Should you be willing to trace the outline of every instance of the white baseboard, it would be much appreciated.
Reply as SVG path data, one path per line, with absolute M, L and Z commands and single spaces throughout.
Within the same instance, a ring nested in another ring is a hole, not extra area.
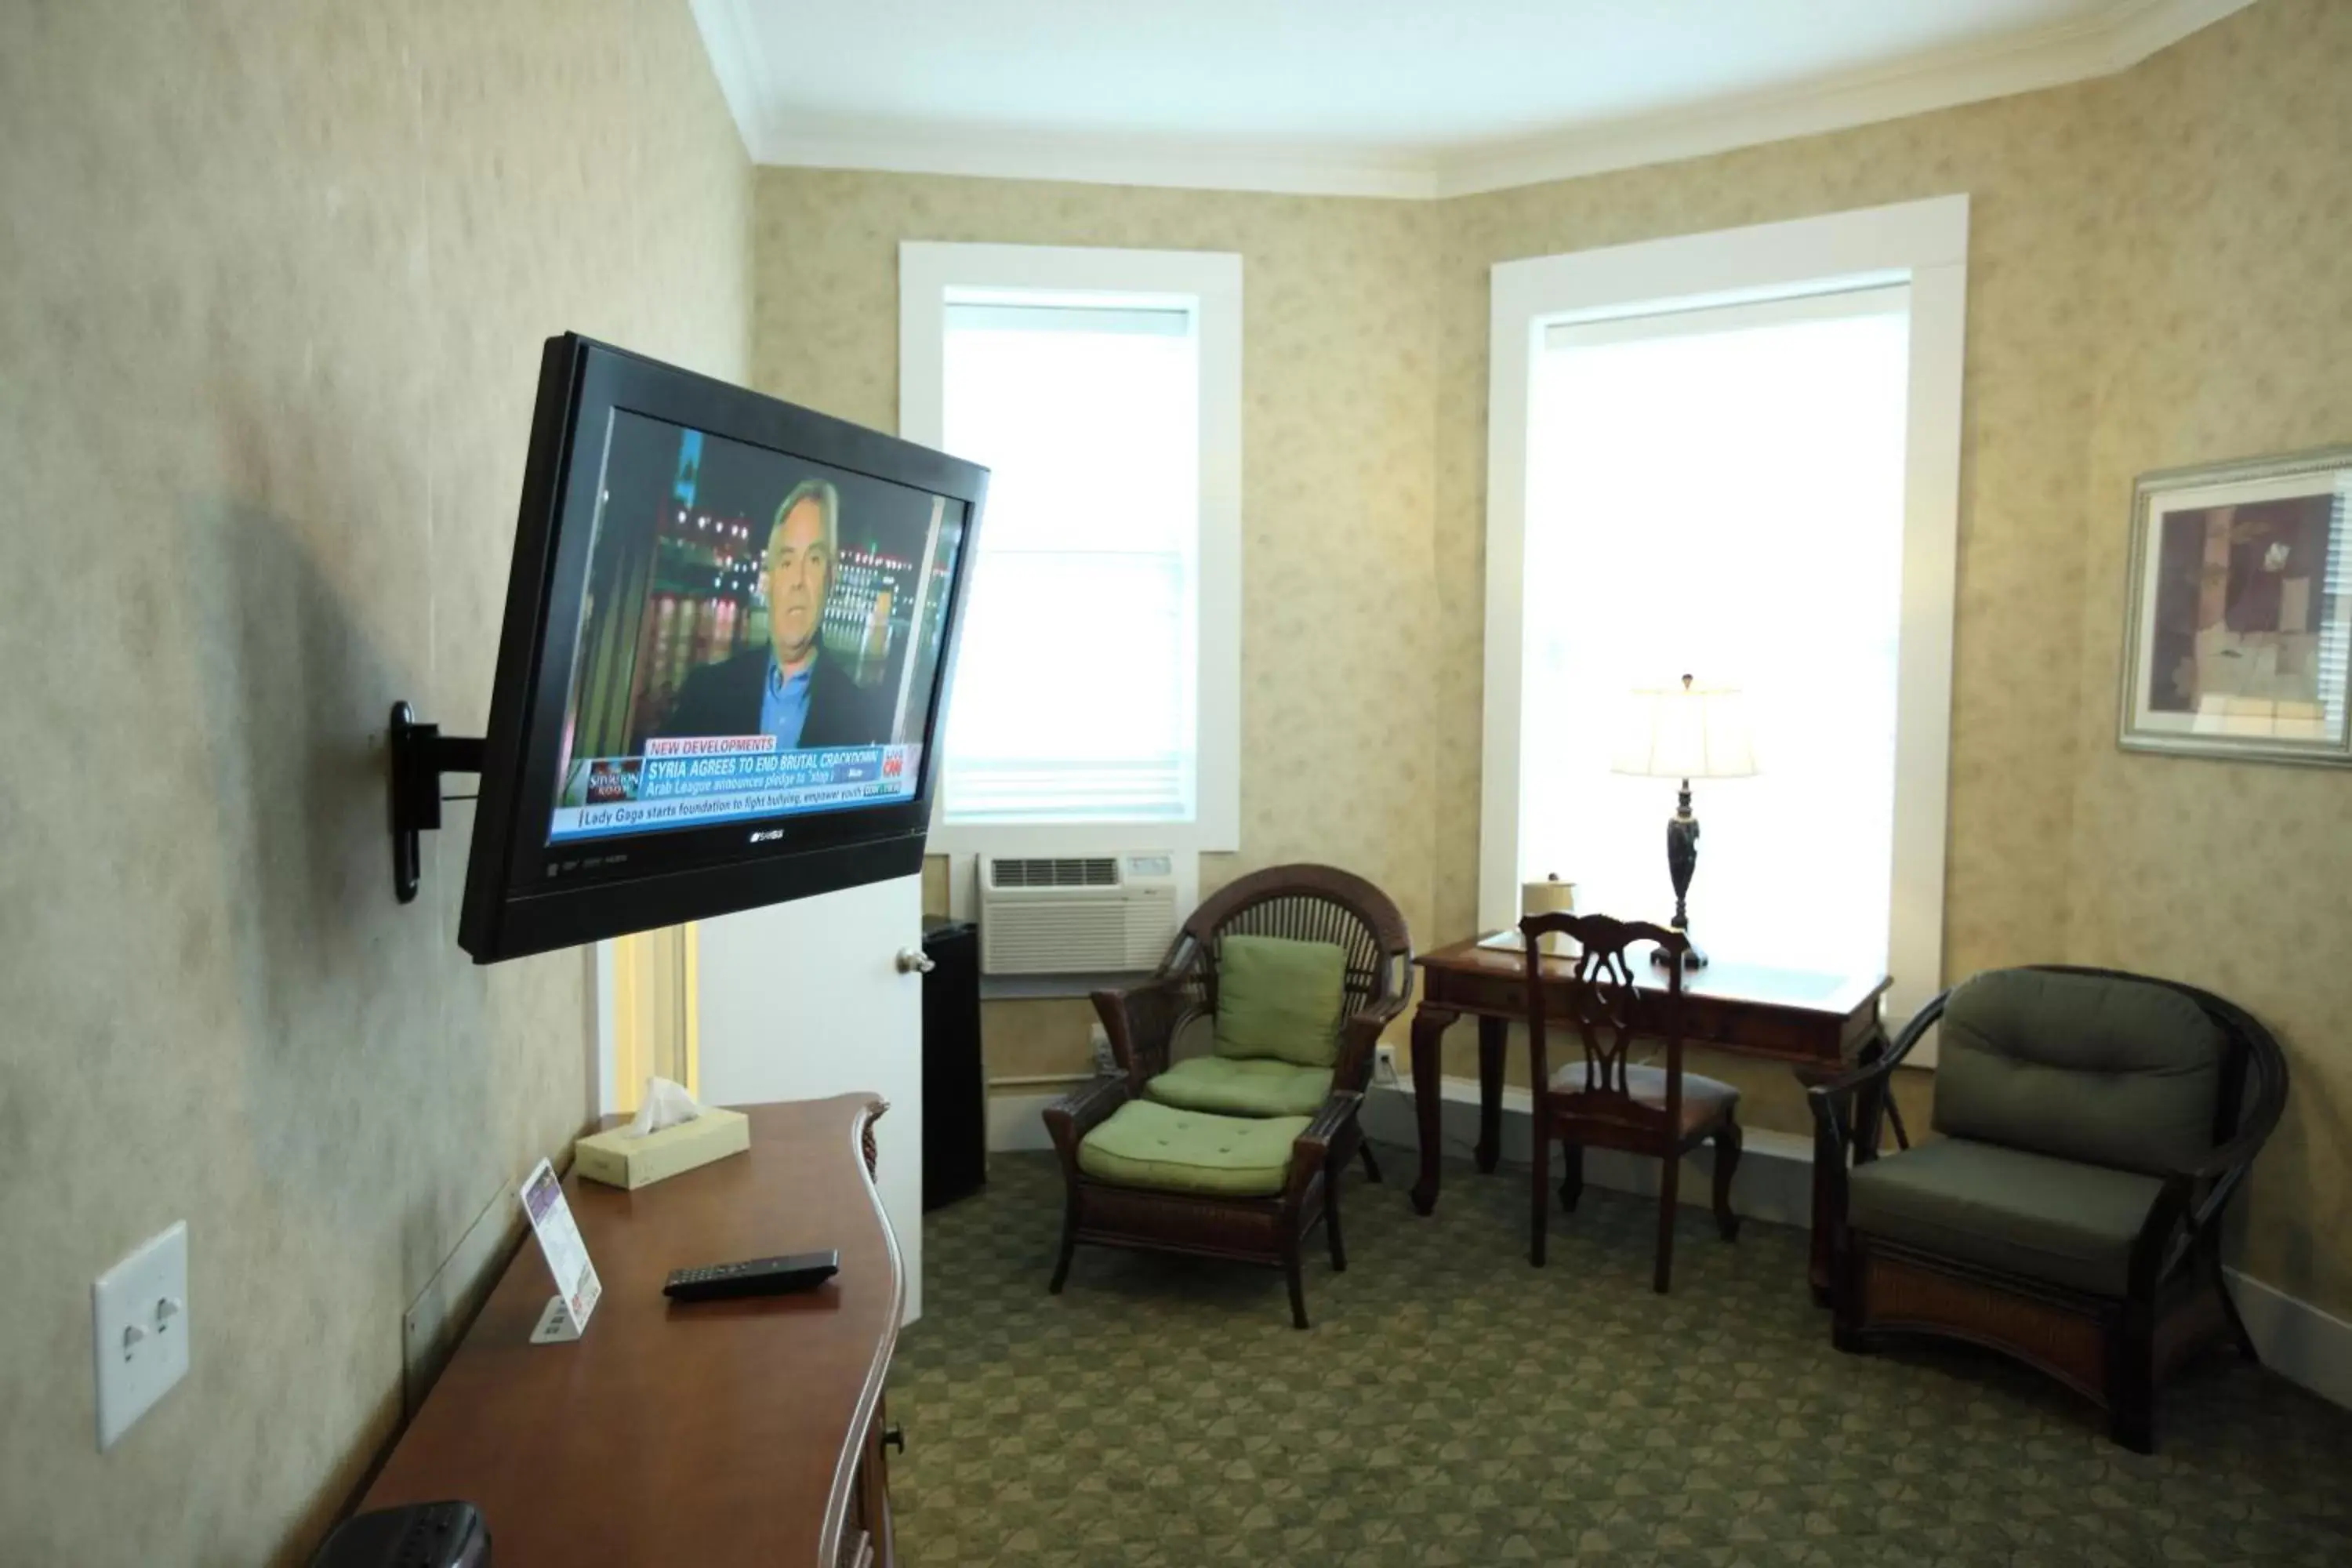
M 2339 1406 L 2352 1409 L 2352 1325 L 2309 1303 L 2301 1300 L 2234 1269 L 2225 1269 L 2234 1300 L 2265 1366 Z
M 987 1095 L 987 1149 L 991 1152 L 1049 1150 L 1053 1145 L 1042 1119 L 1044 1110 L 1066 1096 L 1069 1087 L 1038 1090 L 992 1091 Z
M 1741 1216 L 1803 1228 L 1811 1227 L 1811 1140 L 1762 1130 L 1748 1130 L 1732 1192 L 1732 1207 Z M 1361 1117 L 1367 1135 L 1381 1142 L 1418 1149 L 1414 1098 L 1409 1088 L 1374 1088 L 1367 1093 Z M 1584 1176 L 1589 1184 L 1647 1196 L 1658 1192 L 1659 1163 L 1612 1151 L 1591 1150 L 1585 1155 Z M 1475 1079 L 1444 1078 L 1441 1122 L 1446 1153 L 1466 1158 L 1474 1152 L 1477 1136 L 1478 1090 Z M 1523 1169 L 1530 1158 L 1530 1097 L 1525 1089 L 1505 1088 L 1501 1125 L 1501 1161 Z M 1677 1197 L 1683 1205 L 1711 1206 L 1712 1150 L 1696 1152 L 1686 1162 Z

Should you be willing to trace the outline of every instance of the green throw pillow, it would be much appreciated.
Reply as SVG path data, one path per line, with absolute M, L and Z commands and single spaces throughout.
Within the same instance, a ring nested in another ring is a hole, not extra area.
M 1311 1067 L 1328 1068 L 1336 1064 L 1347 956 L 1339 945 L 1263 936 L 1234 935 L 1224 938 L 1219 947 L 1213 1047 L 1218 1056 L 1238 1058 L 1275 1058 Z

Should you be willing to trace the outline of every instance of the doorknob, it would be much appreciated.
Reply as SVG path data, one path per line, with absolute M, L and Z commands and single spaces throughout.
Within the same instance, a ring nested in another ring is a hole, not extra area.
M 897 969 L 901 973 L 929 973 L 936 968 L 935 961 L 919 948 L 909 947 L 900 949 L 896 957 Z

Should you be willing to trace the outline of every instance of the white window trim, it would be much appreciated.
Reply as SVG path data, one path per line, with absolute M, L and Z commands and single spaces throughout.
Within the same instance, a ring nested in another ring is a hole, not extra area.
M 1525 538 L 1530 373 L 1549 326 L 1906 282 L 1911 289 L 1905 536 L 1902 574 L 1889 968 L 1895 979 L 1885 1006 L 1891 1026 L 1898 1026 L 1940 989 L 1961 422 L 1969 197 L 1959 195 L 1809 218 L 1504 263 L 1492 269 L 1485 694 L 1479 917 L 1482 930 L 1507 928 L 1518 920 Z
M 933 853 L 1023 855 L 1103 854 L 1146 847 L 1188 852 L 1229 852 L 1240 849 L 1239 776 L 1241 597 L 1242 257 L 1230 253 L 908 241 L 900 244 L 899 434 L 909 441 L 942 447 L 945 310 L 951 290 L 964 299 L 994 289 L 1030 294 L 1061 289 L 1096 300 L 1108 294 L 1142 307 L 1182 304 L 1198 310 L 1201 439 L 1198 639 L 1198 750 L 1195 818 L 1190 822 L 951 825 L 943 819 L 944 794 L 935 798 L 929 847 Z

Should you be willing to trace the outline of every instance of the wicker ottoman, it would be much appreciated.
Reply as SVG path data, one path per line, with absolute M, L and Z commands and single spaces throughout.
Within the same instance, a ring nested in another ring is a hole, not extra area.
M 1066 1283 L 1076 1247 L 1080 1242 L 1238 1260 L 1283 1268 L 1297 1328 L 1307 1329 L 1301 1256 L 1305 1237 L 1318 1222 L 1324 1223 L 1334 1271 L 1346 1268 L 1335 1185 L 1328 1168 L 1330 1151 L 1342 1129 L 1351 1125 L 1360 1096 L 1335 1093 L 1315 1117 L 1246 1118 L 1214 1115 L 1129 1098 L 1125 1079 L 1107 1075 L 1045 1113 L 1068 1185 L 1064 1240 L 1049 1289 L 1058 1295 Z

